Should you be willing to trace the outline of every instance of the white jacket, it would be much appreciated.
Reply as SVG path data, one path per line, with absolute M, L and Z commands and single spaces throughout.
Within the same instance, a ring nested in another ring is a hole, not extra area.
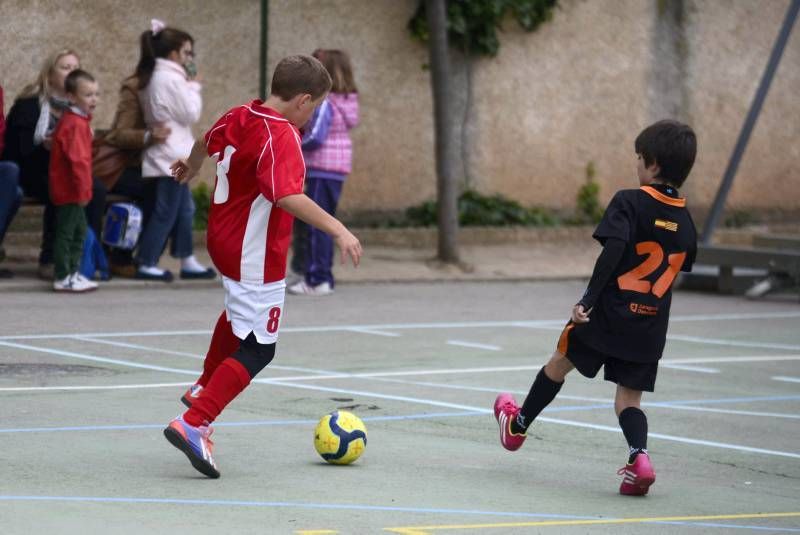
M 194 141 L 191 126 L 199 120 L 202 109 L 201 85 L 197 82 L 189 80 L 182 66 L 175 62 L 157 57 L 155 68 L 148 86 L 139 92 L 139 98 L 148 129 L 160 123 L 172 130 L 165 143 L 151 145 L 144 150 L 142 172 L 142 177 L 170 176 L 170 166 L 176 159 L 189 157 Z

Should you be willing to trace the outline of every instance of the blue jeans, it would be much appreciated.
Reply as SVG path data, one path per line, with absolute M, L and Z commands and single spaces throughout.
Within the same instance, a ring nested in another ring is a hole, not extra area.
M 141 237 L 137 257 L 138 263 L 143 266 L 154 266 L 158 264 L 159 259 L 165 248 L 167 239 L 171 238 L 170 255 L 176 258 L 185 258 L 193 255 L 192 226 L 195 209 L 191 193 L 187 184 L 180 184 L 171 177 L 157 177 L 153 188 L 155 196 L 152 213 Z
M 305 281 L 308 285 L 315 286 L 327 282 L 333 287 L 334 281 L 332 271 L 334 247 L 333 240 L 329 235 L 313 226 L 308 226 L 308 232 Z M 316 178 L 309 176 L 306 180 L 306 194 L 328 213 L 333 216 L 336 211 L 343 184 L 341 180 L 322 178 Z
M 21 203 L 23 196 L 23 192 L 19 185 L 19 168 L 16 163 L 8 161 L 0 161 L 0 244 L 2 244 L 5 234 Z

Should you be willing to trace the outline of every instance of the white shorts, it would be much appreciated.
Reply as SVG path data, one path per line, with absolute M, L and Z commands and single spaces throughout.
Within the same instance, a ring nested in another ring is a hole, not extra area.
M 266 284 L 249 283 L 236 281 L 223 276 L 223 283 L 225 290 L 225 304 L 227 319 L 232 323 L 232 331 L 238 338 L 243 340 L 252 332 L 255 336 L 259 344 L 271 344 L 277 341 L 284 305 L 286 284 L 284 280 Z

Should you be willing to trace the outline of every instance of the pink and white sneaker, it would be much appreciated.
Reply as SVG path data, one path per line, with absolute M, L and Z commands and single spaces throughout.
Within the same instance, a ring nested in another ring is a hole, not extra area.
M 647 494 L 650 486 L 655 482 L 655 473 L 647 453 L 642 452 L 637 455 L 633 463 L 619 469 L 618 475 L 623 475 L 623 480 L 619 489 L 620 494 L 625 495 L 642 496 Z
M 194 384 L 183 395 L 180 400 L 185 406 L 191 408 L 194 401 L 198 399 L 203 388 L 203 386 L 199 384 Z
M 195 427 L 185 422 L 182 416 L 177 416 L 164 430 L 164 435 L 172 445 L 183 452 L 196 470 L 211 478 L 219 478 L 220 474 L 212 457 L 213 443 L 210 439 L 213 429 L 209 426 L 203 426 Z
M 494 404 L 494 414 L 500 428 L 500 441 L 504 448 L 510 451 L 516 451 L 521 447 L 526 438 L 526 434 L 517 434 L 512 432 L 510 427 L 511 423 L 517 416 L 520 410 L 511 394 L 507 393 L 502 393 L 498 395 Z

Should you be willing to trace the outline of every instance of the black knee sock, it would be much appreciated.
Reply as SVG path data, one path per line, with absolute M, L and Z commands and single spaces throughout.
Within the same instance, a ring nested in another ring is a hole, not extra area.
M 631 463 L 640 452 L 646 452 L 648 427 L 647 420 L 645 413 L 638 408 L 634 407 L 628 407 L 621 412 L 619 416 L 619 423 L 621 428 L 630 448 L 630 452 L 629 463 Z
M 553 381 L 546 375 L 543 367 L 538 373 L 532 386 L 515 421 L 511 421 L 511 431 L 515 433 L 524 433 L 528 427 L 545 407 L 553 400 L 563 385 L 563 382 L 559 383 Z

